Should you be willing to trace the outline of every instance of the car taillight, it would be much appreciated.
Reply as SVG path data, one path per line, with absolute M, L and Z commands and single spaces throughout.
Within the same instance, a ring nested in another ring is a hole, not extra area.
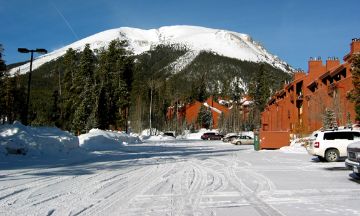
M 315 148 L 319 148 L 320 144 L 320 142 L 315 142 L 314 145 Z

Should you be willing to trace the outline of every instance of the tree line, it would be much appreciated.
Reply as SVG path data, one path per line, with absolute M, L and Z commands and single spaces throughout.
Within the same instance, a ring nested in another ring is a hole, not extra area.
M 195 100 L 202 102 L 211 96 L 215 99 L 220 98 L 233 101 L 233 108 L 229 116 L 222 117 L 221 124 L 225 131 L 251 130 L 260 122 L 259 116 L 271 93 L 282 87 L 283 81 L 290 79 L 290 75 L 267 64 L 262 64 L 232 59 L 209 52 L 202 52 L 188 65 L 175 75 L 169 66 L 188 51 L 186 47 L 179 45 L 161 45 L 154 47 L 149 51 L 136 56 L 132 55 L 127 50 L 125 41 L 113 40 L 108 47 L 93 51 L 87 43 L 83 51 L 69 49 L 64 56 L 43 65 L 34 71 L 31 92 L 29 119 L 29 123 L 33 125 L 50 125 L 59 127 L 77 134 L 86 132 L 92 128 L 126 130 L 130 127 L 135 133 L 147 128 L 156 128 L 162 130 L 174 130 L 179 133 L 194 126 L 186 124 L 184 120 L 175 115 L 171 119 L 167 116 L 169 106 L 178 109 Z M 23 108 L 27 76 L 23 75 L 9 76 L 5 63 L 1 59 L 1 98 L 0 103 L 1 109 L 1 120 L 11 122 L 17 119 L 21 121 L 25 118 Z M 248 94 L 254 102 L 251 106 L 251 112 L 246 122 L 241 116 L 241 99 Z M 203 108 L 200 112 L 198 124 L 207 127 L 212 127 L 210 112 Z
M 117 40 L 113 40 L 109 45 L 107 49 L 103 49 L 92 51 L 87 43 L 84 50 L 80 52 L 72 49 L 68 49 L 65 55 L 56 61 L 48 63 L 38 69 L 34 75 L 33 80 L 34 84 L 31 90 L 31 105 L 29 115 L 29 123 L 35 125 L 53 125 L 73 132 L 77 134 L 86 132 L 92 128 L 99 128 L 103 129 L 116 128 L 120 128 L 126 130 L 129 113 L 131 85 L 133 78 L 133 59 L 126 50 L 126 42 Z M 25 93 L 24 88 L 27 76 L 19 76 L 21 75 L 10 76 L 2 59 L 1 64 L 1 120 L 10 122 L 17 120 L 24 121 L 23 110 L 24 98 Z

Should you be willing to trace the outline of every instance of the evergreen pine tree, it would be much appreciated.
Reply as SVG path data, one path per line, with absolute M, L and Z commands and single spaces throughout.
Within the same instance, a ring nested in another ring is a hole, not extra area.
M 74 116 L 72 123 L 72 131 L 75 132 L 76 135 L 79 135 L 86 132 L 85 127 L 85 126 L 87 122 L 86 108 L 86 107 L 85 103 L 81 102 L 77 107 L 75 111 Z
M 207 109 L 207 116 L 206 114 L 205 119 L 206 125 L 210 125 L 207 127 L 212 130 L 214 126 L 213 123 L 213 116 L 211 110 L 209 109 L 211 108 Z
M 242 98 L 242 96 L 244 92 L 244 91 L 241 87 L 241 82 L 239 78 L 237 77 L 236 77 L 234 82 L 232 84 L 231 98 L 235 103 L 239 104 Z
M 83 84 L 90 85 L 90 86 L 94 84 L 94 79 L 95 61 L 95 57 L 91 49 L 89 44 L 86 44 L 84 49 L 81 54 L 79 65 L 79 71 L 78 73 L 76 87 L 82 87 L 85 85 Z
M 252 98 L 254 102 L 254 113 L 253 119 L 254 117 L 255 124 L 259 126 L 260 122 L 260 113 L 263 111 L 270 96 L 271 92 L 268 74 L 266 73 L 265 68 L 263 64 L 261 64 L 259 69 L 256 74 L 253 80 L 249 85 L 249 94 Z
M 102 116 L 106 118 L 99 121 L 99 127 L 108 127 L 111 125 L 118 127 L 125 128 L 126 126 L 128 112 L 129 108 L 130 92 L 133 77 L 132 72 L 132 59 L 127 56 L 127 51 L 125 50 L 126 42 L 117 40 L 111 41 L 107 50 L 102 50 L 99 55 L 99 66 L 96 76 L 101 84 L 102 91 L 99 92 L 102 98 L 99 98 L 99 102 L 102 110 Z
M 208 108 L 202 105 L 200 108 L 197 119 L 197 121 L 200 127 L 207 128 L 207 129 L 212 128 L 213 124 L 213 120 L 212 115 L 210 108 Z
M 95 95 L 96 95 L 94 86 L 95 84 L 94 80 L 95 58 L 93 53 L 88 43 L 85 47 L 81 54 L 80 59 L 79 70 L 74 77 L 75 93 L 78 93 L 79 96 L 74 104 L 76 106 L 76 110 L 74 114 L 73 123 L 73 131 L 77 133 L 82 133 L 88 131 L 93 126 L 95 121 L 92 119 L 88 119 L 93 111 L 95 102 Z M 92 118 L 95 116 L 91 116 Z
M 98 92 L 98 96 L 96 100 L 96 115 L 98 127 L 100 129 L 108 129 L 110 120 L 108 118 L 109 115 L 108 110 L 108 98 L 105 85 L 104 87 L 102 84 Z
M 20 78 L 19 72 L 18 72 L 12 77 L 10 76 L 9 71 L 5 71 L 5 75 L 3 78 L 3 87 L 2 91 L 3 97 L 3 116 L 7 118 L 7 121 L 11 123 L 16 120 L 21 120 L 22 122 L 25 118 L 25 112 L 23 104 L 25 103 L 25 97 L 26 95 L 24 94 L 25 90 L 23 86 L 20 85 L 19 76 Z
M 64 82 L 63 80 L 64 88 L 69 91 L 70 91 L 74 84 L 75 75 L 77 71 L 78 67 L 78 63 L 77 52 L 71 48 L 69 48 L 66 52 L 63 58 L 64 70 Z
M 56 126 L 58 126 L 59 116 L 60 118 L 59 105 L 59 93 L 56 89 L 53 93 L 52 98 L 52 104 L 50 112 L 51 114 L 50 118 L 50 122 L 55 123 Z
M 3 48 L 1 43 L 0 45 L 0 120 L 2 124 L 4 123 L 5 119 L 5 90 L 5 85 L 4 80 L 6 68 L 5 62 L 2 57 L 4 49 Z
M 333 129 L 338 127 L 337 125 L 336 116 L 334 111 L 328 108 L 326 108 L 323 115 L 323 129 Z
M 62 93 L 60 97 L 60 124 L 62 128 L 69 130 L 71 129 L 72 120 L 76 109 L 75 103 L 77 102 L 77 98 L 79 97 L 79 93 L 76 88 L 75 83 L 75 78 L 78 72 L 78 65 L 79 63 L 78 54 L 74 49 L 69 48 L 63 58 L 63 67 L 64 79 L 62 79 Z
M 353 100 L 355 107 L 355 114 L 356 112 L 355 120 L 359 122 L 360 122 L 360 54 L 356 54 L 352 60 L 352 65 L 351 69 L 352 77 L 352 81 L 354 88 L 351 92 L 350 94 L 350 98 L 352 102 Z

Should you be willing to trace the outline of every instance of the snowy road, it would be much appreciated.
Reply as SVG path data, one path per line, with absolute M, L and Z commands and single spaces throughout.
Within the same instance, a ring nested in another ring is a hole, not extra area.
M 344 169 L 344 163 L 319 163 L 307 154 L 291 154 L 278 151 L 253 151 L 252 146 L 236 146 L 218 141 L 178 141 L 174 142 L 152 142 L 126 147 L 126 152 L 102 152 L 90 158 L 77 160 L 67 159 L 57 163 L 46 164 L 35 160 L 27 165 L 13 165 L 0 160 L 0 215 L 145 215 L 218 215 L 222 216 L 237 215 L 360 215 L 360 181 L 354 180 L 349 176 L 350 172 Z

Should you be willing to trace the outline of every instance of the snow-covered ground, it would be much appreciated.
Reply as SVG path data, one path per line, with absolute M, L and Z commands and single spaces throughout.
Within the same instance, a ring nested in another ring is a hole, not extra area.
M 344 162 L 322 163 L 305 153 L 292 154 L 283 150 L 255 152 L 252 145 L 237 146 L 219 141 L 208 141 L 184 139 L 152 139 L 133 144 L 124 140 L 124 134 L 117 134 L 96 130 L 92 130 L 79 145 L 85 140 L 97 141 L 96 146 L 116 140 L 121 147 L 105 148 L 106 151 L 91 151 L 87 154 L 74 154 L 70 151 L 70 157 L 63 154 L 55 159 L 40 160 L 41 155 L 24 156 L 20 155 L 11 155 L 0 157 L 0 215 L 135 215 L 216 215 L 220 216 L 241 215 L 360 215 L 360 195 L 359 181 L 349 177 L 350 172 L 344 168 Z
M 105 131 L 98 129 L 92 129 L 88 132 L 90 133 L 83 134 L 79 136 L 79 141 L 80 147 L 85 149 L 89 151 L 97 151 L 114 150 L 122 148 L 122 147 L 127 145 L 130 143 L 132 144 L 141 143 L 141 141 L 139 137 L 134 137 L 129 135 L 122 132 Z
M 54 127 L 29 127 L 25 126 L 18 122 L 14 122 L 14 124 L 8 125 L 0 125 L 0 158 L 3 157 L 6 152 L 22 154 L 28 157 L 37 156 L 44 156 L 44 155 L 53 157 L 59 155 L 68 154 L 73 151 L 79 150 L 79 142 L 77 137 L 67 132 Z

